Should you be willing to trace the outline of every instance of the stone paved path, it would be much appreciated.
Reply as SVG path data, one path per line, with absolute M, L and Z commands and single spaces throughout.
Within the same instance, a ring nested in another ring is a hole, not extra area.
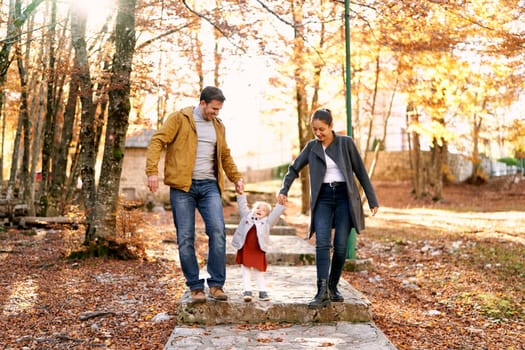
M 224 325 L 209 327 L 196 327 L 182 326 L 175 329 L 163 350 L 190 349 L 214 350 L 219 349 L 263 349 L 267 350 L 274 349 L 290 350 L 301 349 L 330 349 L 353 350 L 392 350 L 396 349 L 376 326 L 370 322 L 362 323 L 339 322 L 331 324 L 294 325 L 287 327 L 267 330 L 255 327 L 247 327 L 239 325 Z
M 247 303 L 242 300 L 242 279 L 239 266 L 234 265 L 235 250 L 231 246 L 231 235 L 234 229 L 233 225 L 228 225 L 227 254 L 227 279 L 224 288 L 229 297 L 227 302 L 218 302 L 208 297 L 207 303 L 193 304 L 188 291 L 179 301 L 177 309 L 178 325 L 173 331 L 163 350 L 188 349 L 329 349 L 362 350 L 396 350 L 396 348 L 374 324 L 370 302 L 346 281 L 341 281 L 339 289 L 345 298 L 344 303 L 332 303 L 327 307 L 317 310 L 308 309 L 307 305 L 316 291 L 315 248 L 306 241 L 296 235 L 294 230 L 289 227 L 276 228 L 272 233 L 272 246 L 267 255 L 269 265 L 266 275 L 266 281 L 271 301 L 257 301 L 257 289 L 253 281 L 254 301 Z M 202 277 L 207 278 L 206 271 L 202 271 Z
M 188 293 L 181 298 L 177 312 L 180 324 L 174 330 L 163 350 L 188 349 L 299 349 L 392 350 L 396 349 L 379 329 L 374 325 L 370 311 L 370 303 L 365 297 L 346 282 L 341 283 L 341 291 L 345 299 L 345 303 L 333 303 L 328 307 L 318 310 L 308 310 L 307 303 L 315 293 L 315 266 L 292 267 L 288 266 L 270 266 L 267 275 L 267 282 L 272 300 L 247 302 L 242 301 L 241 275 L 237 266 L 228 266 L 227 271 L 227 282 L 224 289 L 229 296 L 228 302 L 220 302 L 210 299 L 204 304 L 193 304 Z M 208 276 L 203 272 L 203 278 Z

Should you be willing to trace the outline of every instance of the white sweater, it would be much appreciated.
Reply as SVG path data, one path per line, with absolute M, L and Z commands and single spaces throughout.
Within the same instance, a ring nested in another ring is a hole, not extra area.
M 260 248 L 266 253 L 270 243 L 270 230 L 278 221 L 281 215 L 287 207 L 280 204 L 277 204 L 270 213 L 269 215 L 259 220 L 253 217 L 252 213 L 248 207 L 246 195 L 237 195 L 237 200 L 238 208 L 241 219 L 239 224 L 237 227 L 232 239 L 232 244 L 236 249 L 241 249 L 244 245 L 247 234 L 252 226 L 255 225 L 256 229 L 257 237 Z

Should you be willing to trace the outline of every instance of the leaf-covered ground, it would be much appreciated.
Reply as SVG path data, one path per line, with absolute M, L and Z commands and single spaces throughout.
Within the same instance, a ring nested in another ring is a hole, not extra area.
M 376 183 L 376 189 L 382 206 L 378 215 L 367 219 L 367 229 L 358 238 L 358 259 L 373 259 L 373 268 L 368 271 L 345 272 L 344 278 L 371 300 L 376 324 L 399 349 L 525 349 L 525 179 L 515 182 L 512 177 L 492 181 L 479 187 L 467 185 L 446 185 L 444 202 L 414 201 L 407 183 Z M 176 323 L 175 303 L 185 290 L 184 279 L 176 261 L 175 235 L 169 212 L 155 210 L 151 213 L 133 211 L 123 217 L 122 225 L 135 237 L 143 237 L 149 258 L 139 261 L 119 261 L 101 258 L 73 261 L 63 258 L 79 247 L 83 237 L 82 229 L 76 230 L 62 227 L 19 230 L 6 227 L 0 234 L 0 340 L 2 349 L 162 349 Z M 291 198 L 287 211 L 288 221 L 297 227 L 299 235 L 305 235 L 307 218 L 298 214 L 298 198 Z M 226 215 L 235 210 L 233 205 L 225 207 Z M 206 247 L 200 243 L 198 253 L 203 254 Z
M 382 213 L 368 220 L 368 228 L 358 239 L 358 258 L 373 258 L 373 271 L 346 274 L 346 279 L 372 301 L 375 323 L 399 349 L 525 349 L 525 180 L 510 184 L 510 178 L 492 182 L 481 187 L 465 185 L 450 185 L 445 188 L 445 200 L 440 203 L 420 203 L 411 200 L 410 187 L 401 187 L 394 184 L 383 184 L 381 190 Z

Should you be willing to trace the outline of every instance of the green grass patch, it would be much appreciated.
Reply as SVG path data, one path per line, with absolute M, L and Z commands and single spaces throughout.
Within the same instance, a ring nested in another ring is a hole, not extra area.
M 483 294 L 477 295 L 481 303 L 481 310 L 483 314 L 494 319 L 498 319 L 511 318 L 518 316 L 521 312 L 519 304 L 514 301 L 511 297 L 507 296 L 502 296 L 491 293 Z
M 523 318 L 522 310 L 519 303 L 514 300 L 511 296 L 498 293 L 487 292 L 483 293 L 465 292 L 460 295 L 456 301 L 457 306 L 470 306 L 484 316 L 497 320 L 501 320 L 517 318 Z
M 481 314 L 497 321 L 503 321 L 509 319 L 525 319 L 525 314 L 522 306 L 525 287 L 525 259 L 524 248 L 521 244 L 490 241 L 482 241 L 469 245 L 457 252 L 458 256 L 467 256 L 466 266 L 471 266 L 485 275 L 487 280 L 491 280 L 494 284 L 494 289 L 490 291 L 471 291 L 462 293 L 458 298 L 457 302 L 461 305 L 470 305 Z
M 521 279 L 521 284 L 525 284 L 525 248 L 520 244 L 515 244 L 511 243 L 503 244 L 491 242 L 479 242 L 476 244 L 471 246 L 468 252 L 473 263 L 490 269 L 491 273 L 496 273 L 501 279 Z
M 21 234 L 25 236 L 36 236 L 37 234 L 38 233 L 34 230 L 23 230 L 25 231 L 20 231 Z

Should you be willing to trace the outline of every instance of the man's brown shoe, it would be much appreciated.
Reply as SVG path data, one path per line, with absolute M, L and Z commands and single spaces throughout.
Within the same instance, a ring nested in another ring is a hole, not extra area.
M 194 289 L 196 290 L 192 290 L 191 293 L 192 301 L 195 303 L 201 303 L 206 301 L 206 296 L 203 290 L 201 289 Z
M 224 301 L 228 299 L 227 295 L 226 295 L 221 287 L 215 286 L 217 287 L 210 287 L 210 293 L 211 297 L 215 299 L 215 300 Z

